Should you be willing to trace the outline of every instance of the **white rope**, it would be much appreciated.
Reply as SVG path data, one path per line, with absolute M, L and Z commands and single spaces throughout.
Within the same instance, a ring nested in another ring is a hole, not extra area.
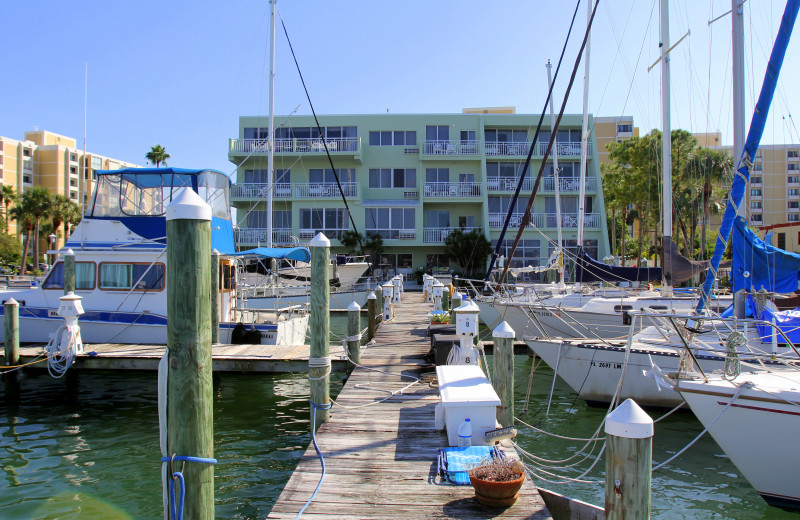
M 323 356 L 321 357 L 309 357 L 308 366 L 309 366 L 309 372 L 308 379 L 313 381 L 322 380 L 328 377 L 331 373 L 331 356 Z M 316 377 L 312 377 L 310 374 L 310 368 L 328 368 L 323 375 Z
M 361 341 L 362 337 L 362 333 L 358 333 L 357 335 L 351 336 L 345 336 L 345 340 L 346 342 L 350 342 Z
M 79 332 L 79 330 L 74 331 L 62 324 L 44 348 L 44 353 L 47 357 L 49 374 L 54 378 L 61 378 L 73 363 L 76 353 L 75 343 Z

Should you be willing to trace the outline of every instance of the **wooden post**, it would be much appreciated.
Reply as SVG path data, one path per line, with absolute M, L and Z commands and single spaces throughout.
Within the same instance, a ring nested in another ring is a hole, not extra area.
M 215 248 L 211 255 L 211 341 L 213 345 L 219 343 L 219 309 L 220 287 L 219 265 L 220 253 Z
M 649 519 L 651 500 L 652 439 L 654 432 L 654 422 L 630 397 L 606 417 L 605 428 L 607 436 L 606 463 L 605 514 L 608 520 L 626 520 Z
M 167 339 L 168 353 L 167 438 L 168 454 L 173 455 L 213 458 L 212 358 L 211 354 L 210 235 L 211 208 L 191 189 L 183 188 L 167 207 L 167 308 L 168 318 Z M 214 468 L 212 464 L 186 462 L 183 472 L 186 490 L 184 506 L 185 518 L 214 520 Z
M 449 287 L 445 286 L 442 296 L 442 310 L 446 312 L 450 309 L 450 298 Z
M 319 232 L 309 243 L 311 254 L 311 285 L 310 346 L 309 369 L 310 391 L 310 398 L 312 403 L 325 406 L 330 404 L 330 387 L 329 383 L 330 365 L 329 336 L 330 327 L 329 314 L 330 286 L 329 282 L 330 254 L 330 240 L 323 234 Z M 317 408 L 314 422 L 317 427 L 330 419 L 330 410 Z M 312 407 L 311 413 L 315 414 Z
M 383 289 L 381 284 L 377 284 L 374 289 L 373 291 L 376 296 L 376 309 L 381 310 L 383 309 Z
M 347 344 L 349 359 L 355 363 L 360 364 L 361 342 L 359 335 L 361 329 L 360 322 L 361 307 L 354 301 L 348 306 L 348 339 Z
M 368 297 L 368 342 L 375 338 L 376 330 L 376 313 L 377 305 L 376 307 L 377 297 L 375 292 L 371 292 Z
M 11 298 L 4 303 L 4 361 L 6 366 L 15 366 L 19 365 L 19 307 L 18 303 L 15 299 Z M 19 386 L 18 382 L 17 371 L 13 371 L 4 373 L 4 378 L 6 394 L 8 400 L 16 400 L 19 395 Z
M 494 364 L 494 372 L 492 383 L 501 401 L 501 405 L 497 409 L 497 421 L 504 427 L 513 426 L 514 422 L 514 360 L 513 339 L 516 333 L 507 322 L 503 321 L 493 330 L 494 348 L 493 356 Z
M 64 255 L 64 293 L 65 295 L 71 292 L 74 293 L 76 285 L 76 274 L 75 257 L 74 252 L 69 248 Z

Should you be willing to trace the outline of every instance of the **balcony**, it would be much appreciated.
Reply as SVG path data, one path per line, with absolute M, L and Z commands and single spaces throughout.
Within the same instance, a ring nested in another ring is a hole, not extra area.
M 300 240 L 310 240 L 316 236 L 317 234 L 322 233 L 329 239 L 338 239 L 349 229 L 323 229 L 319 228 L 315 229 L 308 229 L 302 228 L 298 230 L 298 236 Z
M 532 215 L 532 227 L 543 229 L 548 228 L 556 229 L 558 224 L 558 216 L 554 213 L 538 214 Z M 578 213 L 562 213 L 561 216 L 562 229 L 577 229 L 578 219 Z M 601 227 L 601 215 L 593 213 L 584 215 L 584 229 L 596 229 Z M 506 213 L 489 213 L 489 227 L 495 229 L 501 229 L 506 217 Z M 509 226 L 516 229 L 520 226 L 523 214 L 521 213 L 514 213 L 510 219 Z
M 580 179 L 576 177 L 559 177 L 559 193 L 570 192 L 579 192 L 580 186 Z M 555 177 L 544 177 L 542 187 L 543 191 L 555 191 Z M 585 188 L 587 192 L 592 192 L 597 190 L 597 179 L 593 177 L 589 177 L 585 179 Z
M 384 239 L 414 240 L 416 239 L 416 233 L 415 229 L 411 228 L 389 229 L 384 229 L 368 228 L 364 231 L 368 234 L 371 233 L 377 233 Z
M 330 138 L 325 140 L 317 138 L 275 139 L 274 144 L 274 154 L 279 155 L 319 154 L 326 155 L 326 144 L 328 152 L 337 155 L 348 155 L 359 156 L 361 152 L 361 137 L 351 137 L 349 138 Z M 268 139 L 229 139 L 229 156 L 238 155 L 265 155 L 268 151 L 269 143 Z
M 508 177 L 489 177 L 487 180 L 487 191 L 491 192 L 502 191 L 515 191 L 519 181 L 518 178 Z M 531 187 L 532 185 L 530 177 L 526 177 L 523 182 L 522 191 L 531 191 Z
M 267 228 L 245 228 L 235 230 L 235 241 L 239 244 L 267 244 Z M 280 245 L 293 244 L 291 229 L 277 229 L 273 228 L 272 232 L 273 240 L 273 244 Z
M 472 227 L 454 228 L 450 227 L 442 228 L 439 227 L 435 228 L 423 228 L 423 243 L 443 243 L 449 234 L 456 229 L 460 229 L 465 232 L 469 232 L 476 229 L 480 231 L 481 227 Z
M 551 151 L 551 155 L 557 152 L 558 157 L 580 157 L 581 153 L 581 141 L 576 142 L 557 142 Z M 550 143 L 539 143 L 538 147 L 539 151 L 538 155 L 543 156 L 547 149 Z M 592 152 L 592 148 L 591 143 L 587 143 L 587 156 L 591 156 Z
M 451 156 L 461 156 L 476 157 L 481 155 L 481 141 L 473 140 L 461 140 L 457 141 L 439 140 L 424 141 L 423 155 L 446 156 L 449 158 L 454 158 Z
M 251 199 L 262 200 L 269 197 L 268 183 L 239 183 L 231 186 L 231 200 L 242 199 Z M 273 198 L 291 198 L 291 184 L 287 183 L 274 184 L 274 190 L 272 194 Z
M 341 196 L 339 189 L 336 183 L 297 183 L 295 186 L 295 198 L 340 198 Z M 345 197 L 358 197 L 358 184 L 354 182 L 346 182 L 340 184 Z
M 485 154 L 488 156 L 512 156 L 514 157 L 527 156 L 531 144 L 527 142 L 496 142 L 492 141 L 485 144 Z
M 481 183 L 475 182 L 447 183 L 449 182 L 433 182 L 424 184 L 424 196 L 435 198 L 447 198 L 482 197 L 482 187 Z

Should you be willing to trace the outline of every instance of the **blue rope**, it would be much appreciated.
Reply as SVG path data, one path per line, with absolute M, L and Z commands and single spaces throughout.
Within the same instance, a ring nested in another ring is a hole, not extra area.
M 185 495 L 185 482 L 182 470 L 173 472 L 171 476 L 172 478 L 169 485 L 170 501 L 170 508 L 173 520 L 182 520 L 183 516 L 183 512 Z M 207 458 L 188 456 L 175 456 L 171 457 L 161 457 L 162 462 L 170 463 L 175 461 L 211 464 L 216 464 L 217 460 L 213 458 Z M 180 484 L 180 492 L 178 500 L 176 504 L 175 491 L 175 483 L 178 480 Z
M 296 516 L 295 520 L 299 519 L 307 507 L 311 504 L 319 490 L 326 474 L 326 467 L 324 458 L 318 446 L 315 433 L 316 433 L 315 420 L 316 422 L 316 409 L 329 409 L 332 407 L 332 403 L 322 404 L 315 403 L 309 399 L 309 402 L 312 408 L 311 432 L 312 438 L 312 442 L 316 452 L 320 459 L 322 470 L 320 479 L 312 495 Z

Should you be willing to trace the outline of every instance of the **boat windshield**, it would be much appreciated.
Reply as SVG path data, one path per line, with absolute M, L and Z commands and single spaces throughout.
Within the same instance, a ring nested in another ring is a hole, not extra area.
M 188 187 L 197 192 L 199 196 L 211 206 L 213 216 L 230 220 L 229 181 L 222 173 L 214 171 L 204 171 L 188 173 L 166 171 L 162 172 L 138 172 L 126 170 L 119 173 L 106 173 L 98 175 L 97 186 L 87 216 L 96 217 L 163 216 L 169 203 L 181 188 Z

